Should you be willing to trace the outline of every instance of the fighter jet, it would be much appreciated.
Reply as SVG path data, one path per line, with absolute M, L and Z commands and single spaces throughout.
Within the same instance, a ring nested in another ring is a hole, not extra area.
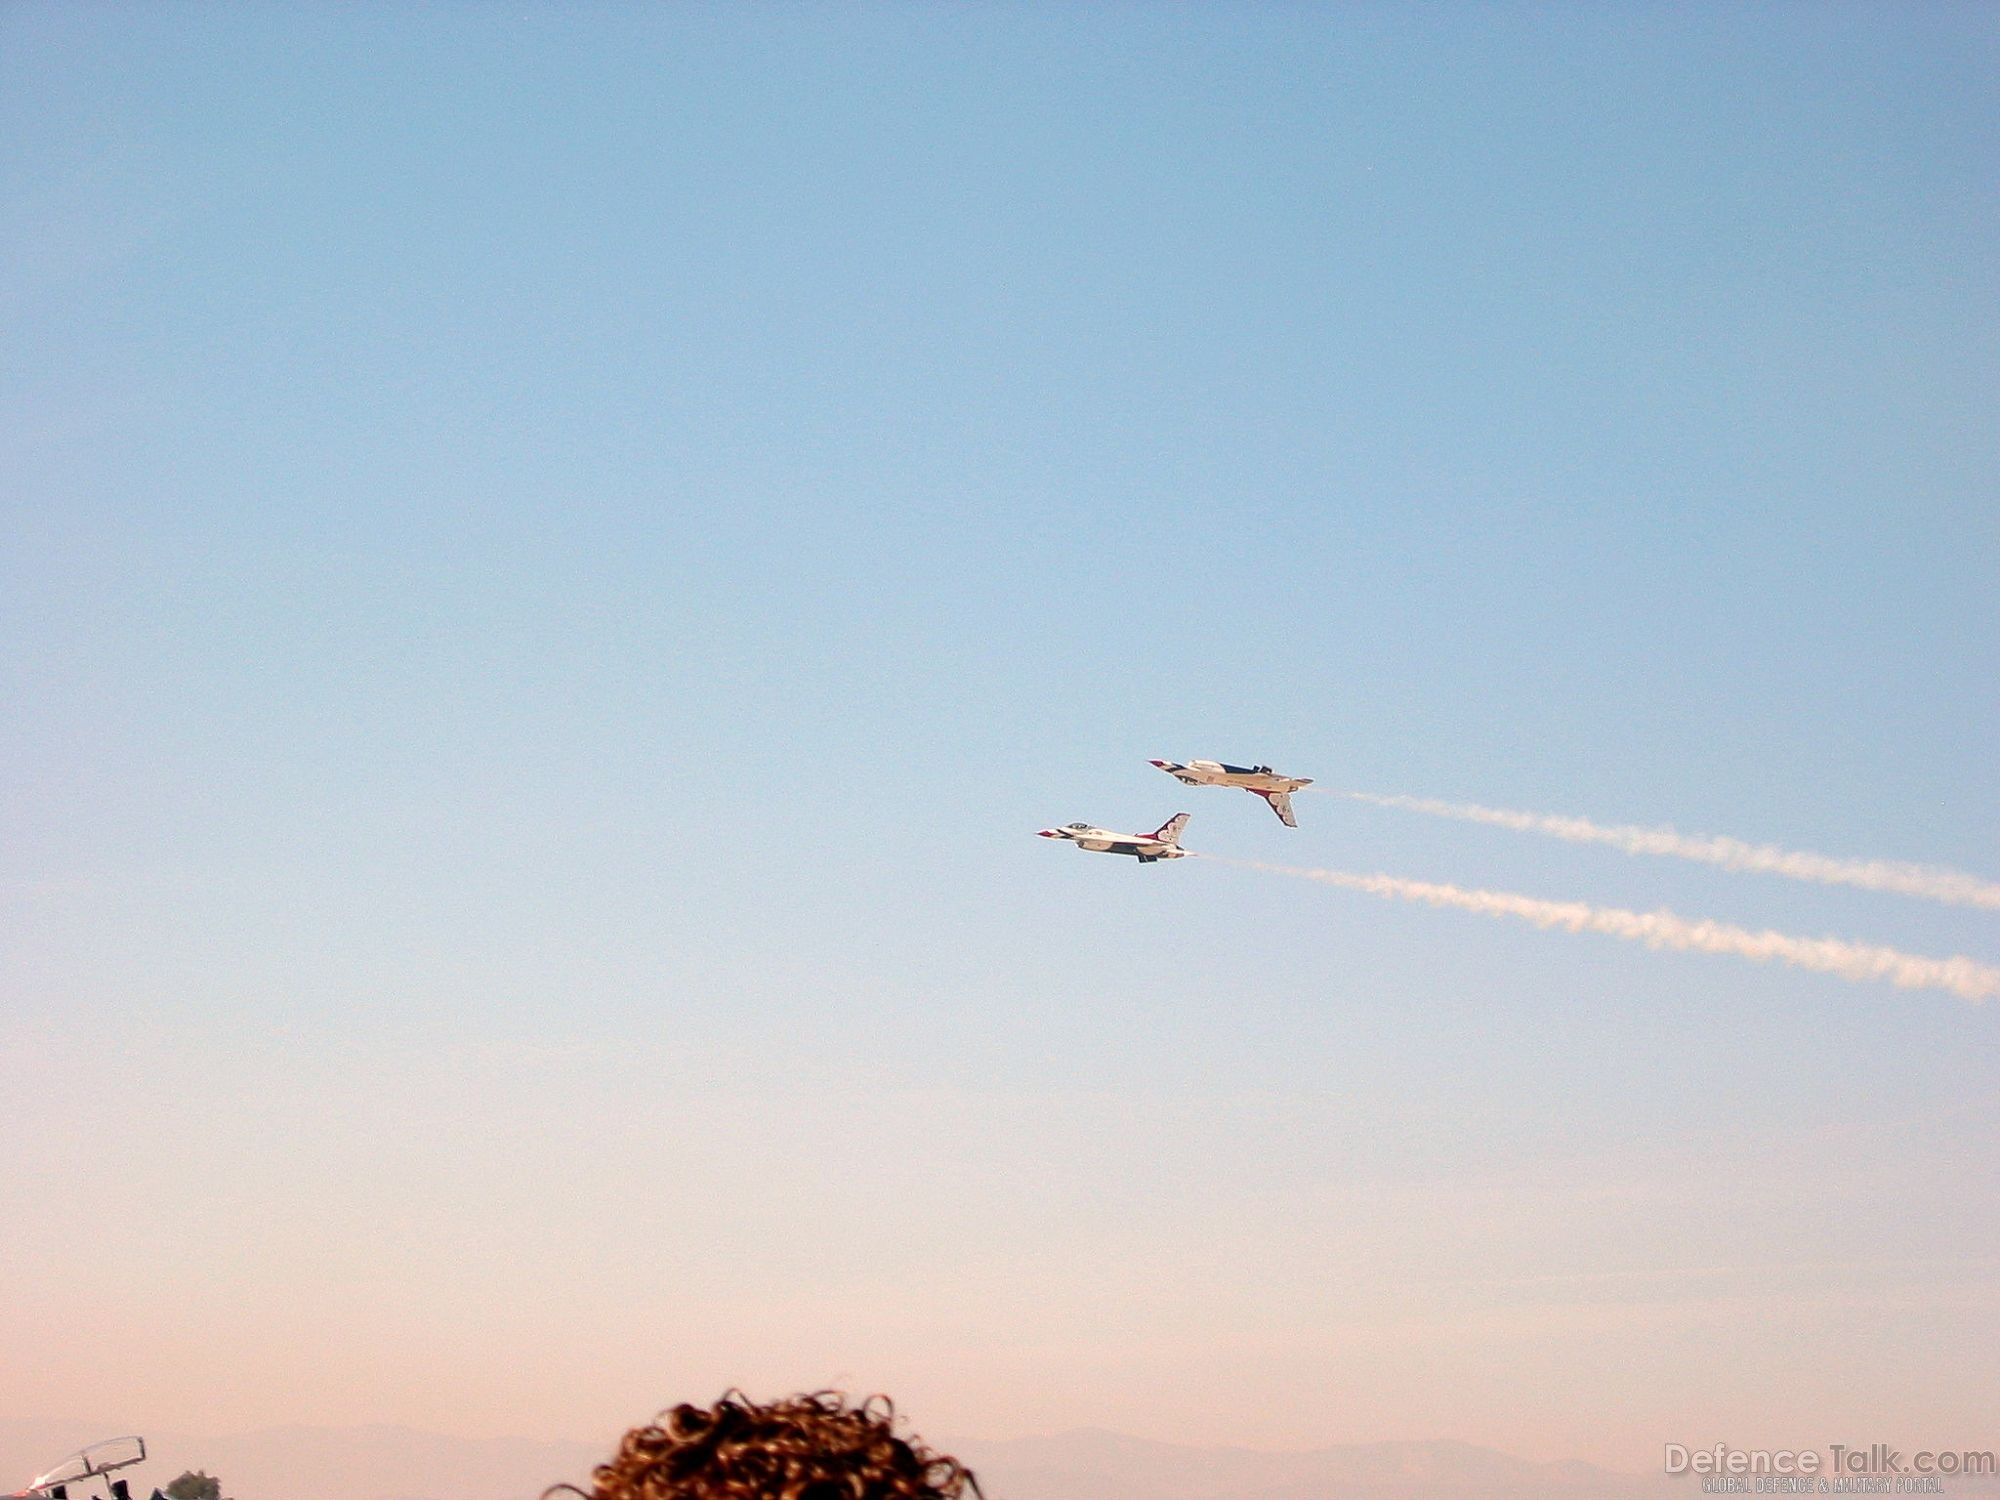
M 1246 767 L 1204 760 L 1184 763 L 1153 759 L 1152 764 L 1189 786 L 1221 786 L 1242 788 L 1265 799 L 1279 819 L 1288 827 L 1297 828 L 1290 800 L 1290 793 L 1312 784 L 1311 778 L 1287 777 L 1274 772 L 1269 765 Z
M 1038 836 L 1070 840 L 1083 850 L 1135 857 L 1141 864 L 1186 857 L 1187 852 L 1178 846 L 1178 839 L 1190 815 L 1184 812 L 1177 814 L 1150 835 L 1123 834 L 1081 823 L 1040 830 Z

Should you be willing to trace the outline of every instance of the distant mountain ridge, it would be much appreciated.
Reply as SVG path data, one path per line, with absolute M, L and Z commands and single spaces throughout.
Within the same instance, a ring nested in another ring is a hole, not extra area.
M 1230 1447 L 1200 1447 L 1141 1439 L 1096 1429 L 1081 1429 L 1059 1435 L 966 1445 L 960 1455 L 977 1469 L 996 1500 L 1351 1500 L 1393 1497 L 1397 1500 L 1510 1500 L 1514 1497 L 1558 1496 L 1565 1500 L 1634 1500 L 1662 1495 L 1659 1480 L 1615 1473 L 1583 1462 L 1534 1463 L 1463 1442 L 1440 1440 L 1335 1445 L 1311 1450 L 1280 1452 Z
M 1535 1463 L 1467 1443 L 1445 1440 L 1345 1444 L 1292 1452 L 1174 1444 L 1092 1428 L 1053 1435 L 956 1444 L 952 1450 L 977 1471 L 988 1500 L 1698 1500 L 1697 1478 L 1622 1474 L 1582 1462 Z M 148 1432 L 149 1460 L 132 1473 L 139 1495 L 194 1467 L 218 1476 L 230 1500 L 534 1500 L 551 1483 L 587 1483 L 592 1468 L 612 1451 L 621 1428 L 609 1431 L 601 1443 L 459 1438 L 387 1424 L 346 1428 L 291 1426 L 210 1439 Z M 0 1419 L 0 1494 L 25 1482 L 70 1451 L 114 1433 L 109 1427 Z M 1944 1493 L 1962 1500 L 2000 1496 L 2000 1482 L 1946 1480 Z

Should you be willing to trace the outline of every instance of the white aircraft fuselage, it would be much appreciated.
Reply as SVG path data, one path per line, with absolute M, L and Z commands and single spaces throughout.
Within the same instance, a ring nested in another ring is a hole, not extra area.
M 1178 838 L 1190 815 L 1180 812 L 1152 834 L 1126 834 L 1079 823 L 1037 831 L 1039 837 L 1069 840 L 1082 850 L 1130 856 L 1142 863 L 1187 857 L 1188 852 L 1178 847 Z
M 1205 760 L 1182 763 L 1154 759 L 1150 763 L 1188 786 L 1219 786 L 1245 789 L 1267 801 L 1275 813 L 1287 826 L 1297 827 L 1290 804 L 1290 794 L 1312 784 L 1312 779 L 1284 776 L 1265 765 L 1247 767 Z

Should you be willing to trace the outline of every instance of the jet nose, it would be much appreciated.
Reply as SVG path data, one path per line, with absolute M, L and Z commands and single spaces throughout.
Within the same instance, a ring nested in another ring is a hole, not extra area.
M 1048 838 L 1060 838 L 1061 834 L 1058 830 L 1052 829 L 1044 829 L 1038 831 L 1037 836 Z
M 1169 762 L 1162 760 L 1155 759 L 1148 762 L 1156 768 L 1166 769 L 1170 764 Z

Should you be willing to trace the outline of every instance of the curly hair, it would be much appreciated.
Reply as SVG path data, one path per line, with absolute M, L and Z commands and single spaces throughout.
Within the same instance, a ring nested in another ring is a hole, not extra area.
M 614 1458 L 595 1469 L 589 1500 L 965 1500 L 984 1497 L 972 1473 L 955 1459 L 930 1452 L 918 1439 L 897 1437 L 893 1402 L 875 1395 L 852 1407 L 840 1393 L 822 1391 L 761 1405 L 731 1389 L 708 1410 L 684 1403 L 660 1414 L 653 1423 L 627 1431 Z

